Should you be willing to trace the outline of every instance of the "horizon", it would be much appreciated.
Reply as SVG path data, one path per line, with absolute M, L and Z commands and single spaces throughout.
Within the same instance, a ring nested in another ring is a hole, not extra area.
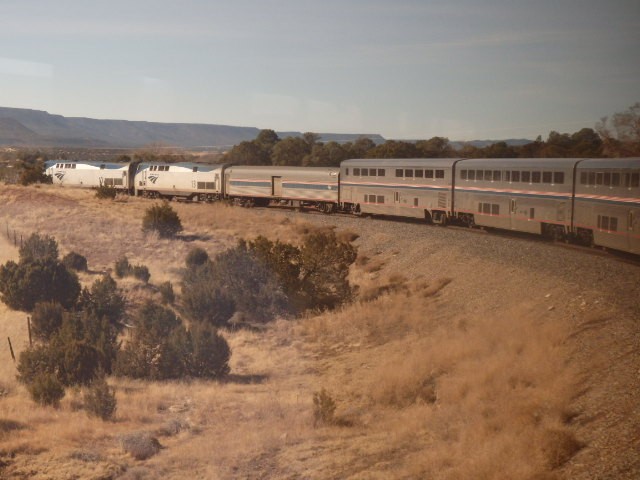
M 289 131 L 381 135 L 386 139 L 405 140 L 442 136 L 456 141 L 546 138 L 550 131 L 569 133 L 595 126 L 601 117 L 620 112 L 640 100 L 638 49 L 640 42 L 640 18 L 634 1 L 616 0 L 606 5 L 590 0 L 574 5 L 548 2 L 503 4 L 497 0 L 486 3 L 405 0 L 397 3 L 384 0 L 313 3 L 287 0 L 268 4 L 251 0 L 236 3 L 189 1 L 177 7 L 166 0 L 88 4 L 74 0 L 52 4 L 35 0 L 0 5 L 0 82 L 0 105 L 44 111 L 68 117 L 167 123 L 213 124 Z

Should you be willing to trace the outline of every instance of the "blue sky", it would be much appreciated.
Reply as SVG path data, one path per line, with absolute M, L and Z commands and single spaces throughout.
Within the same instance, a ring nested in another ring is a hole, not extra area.
M 548 136 L 549 131 L 573 132 L 640 101 L 640 3 L 636 0 L 473 1 L 255 0 L 216 1 L 184 0 L 111 0 L 107 2 L 68 0 L 0 0 L 0 106 L 38 109 L 69 116 L 169 122 L 212 123 L 284 130 L 350 133 L 379 133 L 388 138 L 429 138 L 438 134 L 454 140 Z

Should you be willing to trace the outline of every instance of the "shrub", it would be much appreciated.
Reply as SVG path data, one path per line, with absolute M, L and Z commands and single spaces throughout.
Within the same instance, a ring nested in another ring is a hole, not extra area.
M 193 247 L 188 253 L 185 261 L 187 268 L 192 269 L 204 265 L 209 259 L 208 253 L 204 249 L 197 247 Z
M 58 260 L 58 246 L 55 238 L 47 235 L 41 235 L 34 233 L 28 237 L 19 250 L 20 263 L 28 263 L 40 260 L 45 260 L 50 259 L 56 261 Z
M 171 281 L 167 281 L 162 283 L 157 287 L 161 295 L 163 305 L 164 304 L 173 304 L 175 300 L 175 295 Z
M 55 356 L 55 352 L 47 345 L 38 345 L 24 350 L 20 353 L 17 366 L 18 373 L 17 377 L 19 381 L 27 385 L 33 384 L 42 375 L 55 375 L 57 368 L 57 360 Z
M 201 378 L 218 378 L 226 376 L 230 370 L 228 363 L 230 358 L 231 352 L 230 348 L 226 340 L 211 325 L 204 323 L 193 325 L 191 331 L 192 351 L 190 356 L 189 367 L 189 374 L 194 377 Z
M 61 305 L 56 302 L 40 302 L 35 305 L 32 315 L 31 320 L 33 335 L 42 340 L 48 340 L 54 333 L 58 331 L 62 324 L 64 311 Z
M 90 312 L 99 319 L 103 317 L 107 318 L 112 325 L 117 325 L 125 314 L 125 300 L 112 277 L 108 274 L 93 282 L 90 292 L 86 289 L 82 292 L 81 300 L 79 305 L 80 309 Z
M 132 269 L 132 274 L 135 278 L 144 282 L 144 283 L 148 283 L 150 276 L 151 276 L 147 267 L 143 265 L 135 265 Z
M 101 185 L 93 189 L 96 191 L 95 196 L 98 199 L 115 199 L 117 194 L 117 189 L 112 186 Z
M 87 271 L 88 267 L 86 257 L 72 251 L 66 255 L 62 260 L 62 262 L 65 266 L 67 268 L 71 270 L 82 271 Z
M 2 296 L 2 301 L 14 309 L 32 311 L 36 303 L 43 301 L 55 301 L 59 303 L 65 308 L 69 308 L 74 305 L 80 292 L 80 286 L 77 276 L 58 261 L 50 258 L 17 263 L 10 261 L 0 268 L 0 292 Z
M 115 266 L 114 270 L 117 277 L 119 278 L 123 278 L 129 275 L 131 271 L 132 267 L 128 260 L 126 256 L 123 256 L 115 262 Z
M 22 166 L 23 169 L 20 175 L 19 183 L 24 186 L 35 183 L 52 184 L 52 177 L 45 173 L 45 169 L 43 164 L 37 164 L 32 166 L 25 163 Z
M 334 417 L 336 406 L 335 402 L 328 392 L 323 388 L 322 390 L 313 394 L 313 401 L 314 407 L 313 411 L 314 417 L 314 426 L 320 424 L 331 425 L 335 423 L 335 417 Z
M 112 419 L 116 411 L 117 405 L 115 390 L 108 385 L 103 375 L 94 380 L 84 393 L 84 403 L 86 411 L 90 416 L 94 416 L 106 421 Z
M 64 388 L 54 374 L 49 374 L 45 373 L 38 376 L 27 387 L 32 398 L 36 403 L 58 407 L 60 400 L 64 397 L 65 393 Z
M 157 439 L 147 432 L 138 432 L 125 435 L 120 438 L 121 445 L 123 450 L 131 455 L 138 460 L 144 460 L 149 458 L 158 453 L 162 446 Z
M 116 374 L 136 378 L 144 378 L 158 380 L 189 376 L 207 378 L 216 378 L 226 375 L 229 371 L 230 349 L 225 339 L 217 334 L 211 325 L 195 325 L 190 333 L 172 311 L 149 301 L 138 312 L 135 319 L 135 329 L 131 340 L 118 355 L 116 366 Z
M 178 215 L 168 203 L 169 202 L 163 202 L 162 204 L 149 207 L 145 212 L 142 224 L 142 228 L 144 232 L 155 231 L 163 238 L 170 238 L 174 236 L 183 229 Z

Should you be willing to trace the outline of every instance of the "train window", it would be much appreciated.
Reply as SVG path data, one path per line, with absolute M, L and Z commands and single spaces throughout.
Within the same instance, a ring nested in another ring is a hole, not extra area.
M 414 198 L 414 206 L 417 207 L 418 205 L 418 203 L 419 199 L 415 197 Z
M 546 171 L 542 173 L 542 183 L 544 183 L 548 184 L 552 183 L 552 176 L 553 178 L 552 172 L 548 172 Z
M 589 172 L 588 175 L 588 185 L 593 186 L 597 185 L 596 184 L 596 173 L 594 172 Z
M 504 172 L 504 181 L 506 182 L 510 182 L 511 180 L 511 171 L 508 170 Z
M 65 164 L 65 168 L 71 168 L 71 165 L 69 164 Z
M 535 215 L 535 208 L 531 207 L 529 213 L 529 219 L 532 220 L 534 219 Z
M 564 172 L 553 172 L 553 183 L 556 184 L 564 184 Z
M 104 186 L 113 186 L 114 182 L 112 178 L 105 178 L 104 181 Z
M 499 215 L 499 204 L 491 204 L 491 214 L 494 215 Z
M 603 186 L 604 176 L 603 172 L 597 172 L 596 175 L 596 180 L 595 185 L 601 186 L 602 184 Z
M 613 231 L 617 231 L 617 217 L 611 217 L 602 215 L 598 215 L 598 228 L 602 230 Z
M 411 169 L 405 169 L 404 172 L 405 178 L 413 178 L 413 170 Z
M 520 182 L 520 172 L 518 171 L 512 171 L 511 174 L 511 181 L 514 182 Z
M 430 169 L 426 169 L 428 170 L 425 170 L 425 178 L 432 179 L 434 178 L 434 171 Z
M 345 176 L 348 176 L 349 174 L 349 168 L 346 168 L 345 171 Z
M 580 179 L 580 183 L 583 185 L 588 185 L 588 176 L 587 172 L 581 172 Z
M 603 185 L 606 186 L 610 186 L 611 184 L 611 173 L 609 172 L 605 172 L 603 175 Z
M 460 178 L 463 180 L 467 180 L 467 170 L 461 170 L 460 173 Z
M 152 166 L 154 165 L 150 166 L 150 171 L 155 171 L 157 168 L 157 166 Z
M 468 173 L 468 179 L 471 180 L 475 180 L 475 170 L 469 170 Z
M 377 174 L 377 169 L 373 168 L 371 169 L 369 169 L 369 176 L 374 176 L 374 178 Z
M 424 170 L 420 169 L 416 169 L 415 172 L 415 177 L 418 178 L 423 178 L 424 176 Z
M 77 166 L 77 164 L 72 164 L 72 169 L 75 169 Z
M 378 169 L 378 176 L 380 177 L 384 177 L 385 175 L 385 171 L 386 173 L 385 169 Z
M 532 183 L 540 183 L 541 181 L 541 172 L 537 171 L 533 171 L 535 172 L 532 172 L 531 179 Z
M 402 178 L 403 176 L 403 170 L 401 169 L 396 169 L 396 177 Z
M 488 170 L 484 171 L 484 180 L 487 181 L 492 181 L 493 179 L 493 173 L 491 170 Z
M 362 168 L 361 171 L 361 176 L 364 177 L 368 176 L 369 172 L 370 171 L 366 168 Z
M 476 180 L 483 180 L 484 177 L 483 174 L 484 173 L 483 170 L 476 170 L 475 173 Z
M 377 198 L 377 203 L 381 203 L 380 204 L 384 203 L 384 196 L 380 195 L 378 195 Z
M 122 186 L 123 184 L 123 179 L 121 178 L 115 178 L 114 180 L 113 178 L 114 185 L 118 186 Z
M 445 175 L 444 174 L 444 170 L 437 170 L 435 171 L 436 175 L 436 179 L 444 179 Z
M 100 167 L 100 169 L 105 169 L 105 165 L 103 164 L 101 164 Z
M 640 173 L 632 173 L 631 176 L 630 187 L 635 188 L 636 188 L 639 186 L 640 180 Z
M 621 183 L 621 174 L 617 172 L 615 172 L 611 174 L 611 186 L 614 187 L 619 187 Z
M 360 176 L 360 169 L 358 168 L 354 168 L 353 171 L 353 175 L 356 176 Z
M 490 214 L 491 212 L 491 204 L 487 203 L 483 203 L 482 206 L 483 208 L 482 213 L 486 214 Z
M 193 167 L 193 172 L 198 172 L 198 167 L 196 166 Z
M 527 171 L 523 171 L 522 173 L 521 171 L 521 176 L 522 182 L 526 183 L 530 183 L 531 173 L 532 172 Z
M 494 170 L 493 173 L 493 181 L 501 181 L 501 171 L 497 170 Z

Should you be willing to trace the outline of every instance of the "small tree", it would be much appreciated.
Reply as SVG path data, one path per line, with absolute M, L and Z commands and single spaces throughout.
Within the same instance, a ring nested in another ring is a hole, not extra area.
M 35 233 L 27 238 L 20 248 L 19 253 L 21 263 L 30 263 L 39 260 L 46 260 L 50 259 L 56 261 L 58 260 L 58 245 L 54 237 L 47 235 L 42 235 Z
M 185 261 L 187 268 L 192 269 L 203 265 L 210 259 L 207 253 L 204 249 L 197 247 L 193 247 L 188 253 Z
M 41 374 L 36 377 L 34 381 L 27 386 L 27 388 L 32 398 L 36 403 L 58 407 L 60 400 L 65 396 L 65 391 L 63 386 L 54 374 Z
M 218 378 L 226 376 L 230 370 L 228 362 L 229 362 L 231 351 L 227 342 L 210 324 L 200 323 L 193 326 L 190 332 L 193 348 L 189 364 L 189 372 L 191 376 L 199 378 Z
M 64 311 L 61 305 L 56 302 L 40 302 L 35 305 L 31 319 L 33 333 L 35 337 L 43 340 L 47 340 L 58 331 L 62 324 Z
M 100 418 L 105 421 L 110 420 L 114 417 L 117 407 L 117 403 L 115 393 L 115 389 L 109 387 L 105 377 L 101 375 L 94 380 L 85 392 L 83 397 L 85 409 L 90 416 L 94 416 Z
M 143 219 L 142 228 L 144 232 L 155 231 L 163 238 L 170 238 L 174 236 L 183 229 L 178 215 L 169 204 L 168 202 L 163 202 L 162 204 L 149 207 L 145 212 Z
M 73 251 L 64 256 L 61 262 L 70 270 L 74 270 L 79 271 L 86 272 L 88 268 L 87 262 L 87 258 Z

